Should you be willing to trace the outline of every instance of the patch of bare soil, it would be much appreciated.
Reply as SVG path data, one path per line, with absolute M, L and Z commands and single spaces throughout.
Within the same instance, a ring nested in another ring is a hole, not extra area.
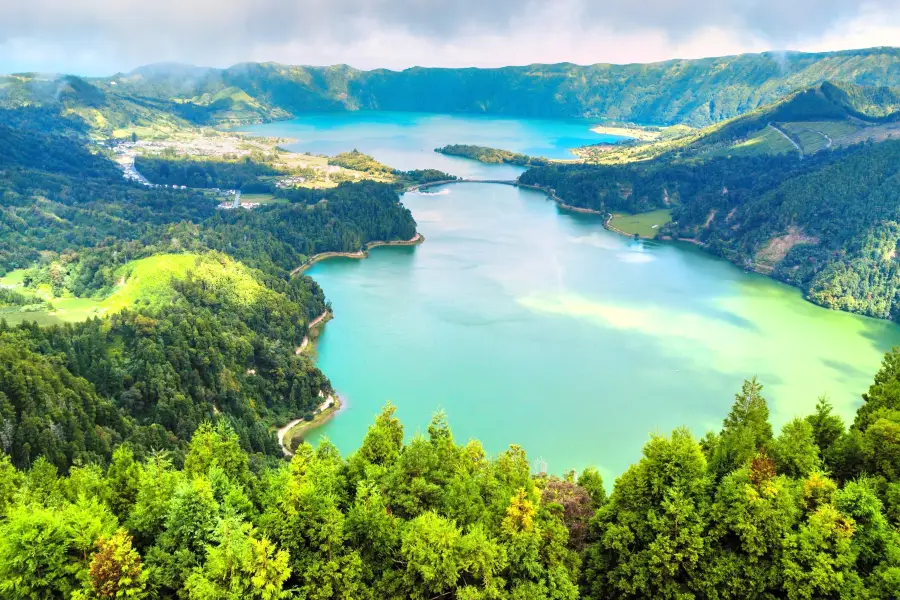
M 816 244 L 820 241 L 816 237 L 805 235 L 800 228 L 790 227 L 787 234 L 772 238 L 765 247 L 756 254 L 755 261 L 756 265 L 761 269 L 766 269 L 770 270 L 787 255 L 790 249 L 799 244 Z
M 735 207 L 731 209 L 726 217 L 726 223 L 730 222 L 736 212 L 737 208 L 738 207 Z

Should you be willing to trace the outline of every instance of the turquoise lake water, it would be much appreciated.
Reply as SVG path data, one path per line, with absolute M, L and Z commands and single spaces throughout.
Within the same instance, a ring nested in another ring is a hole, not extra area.
M 589 129 L 593 124 L 586 121 L 568 121 L 411 113 L 362 111 L 353 113 L 327 113 L 310 115 L 303 118 L 251 127 L 246 130 L 268 136 L 295 138 L 297 142 L 283 145 L 292 151 L 331 155 L 354 149 L 370 154 L 383 163 L 400 170 L 435 168 L 466 178 L 513 179 L 524 170 L 520 167 L 504 165 L 486 165 L 466 159 L 434 153 L 435 148 L 455 143 L 491 146 L 535 156 L 554 158 L 576 158 L 569 149 L 586 145 L 614 141 L 619 138 L 594 133 Z
M 637 460 L 649 435 L 687 424 L 697 436 L 720 426 L 744 378 L 759 376 L 777 428 L 792 417 L 810 413 L 819 395 L 827 393 L 842 416 L 849 420 L 878 367 L 882 354 L 900 341 L 900 329 L 895 324 L 822 309 L 805 301 L 798 290 L 741 270 L 693 247 L 667 243 L 636 242 L 606 231 L 597 217 L 562 212 L 541 193 L 498 185 L 468 183 L 445 186 L 433 194 L 407 194 L 402 197 L 427 240 L 417 247 L 376 248 L 366 260 L 335 259 L 318 263 L 307 273 L 321 284 L 334 307 L 335 319 L 326 325 L 317 345 L 318 363 L 346 402 L 346 409 L 309 437 L 311 442 L 326 435 L 345 453 L 356 449 L 373 417 L 388 400 L 395 404 L 409 434 L 424 431 L 434 411 L 445 410 L 458 441 L 479 438 L 491 454 L 513 444 L 524 446 L 537 467 L 557 472 L 596 464 L 609 479 Z M 381 115 L 342 113 L 256 127 L 260 133 L 298 138 L 297 149 L 329 153 L 358 148 L 397 168 L 439 167 L 458 175 L 504 178 L 519 171 L 442 157 L 429 150 L 445 143 L 477 143 L 537 154 L 565 155 L 568 146 L 597 138 L 584 123 L 398 114 Z

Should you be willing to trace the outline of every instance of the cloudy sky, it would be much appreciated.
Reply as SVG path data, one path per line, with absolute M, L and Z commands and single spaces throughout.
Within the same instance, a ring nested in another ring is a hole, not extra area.
M 309 0 L 0 0 L 0 72 L 35 71 L 101 75 L 130 69 L 146 63 L 175 61 L 210 66 L 225 66 L 244 61 L 275 61 L 294 64 L 350 64 L 360 68 L 426 66 L 495 66 L 541 62 L 639 62 L 785 49 L 816 51 L 900 44 L 900 0 Z

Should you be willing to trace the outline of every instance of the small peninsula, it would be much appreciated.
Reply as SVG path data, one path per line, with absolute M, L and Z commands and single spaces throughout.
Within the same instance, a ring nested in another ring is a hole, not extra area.
M 435 149 L 435 152 L 450 156 L 455 156 L 472 159 L 486 164 L 508 164 L 526 167 L 546 166 L 555 161 L 539 157 L 533 157 L 523 154 L 500 149 L 476 145 L 452 144 Z

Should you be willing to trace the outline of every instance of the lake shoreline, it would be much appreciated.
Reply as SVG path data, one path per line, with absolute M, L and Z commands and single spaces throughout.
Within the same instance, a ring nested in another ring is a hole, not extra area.
M 292 433 L 291 438 L 313 431 L 328 422 L 346 405 L 336 393 L 328 397 L 310 422 L 301 418 L 295 419 L 276 430 L 279 445 L 286 457 L 293 456 L 293 452 L 288 449 L 284 442 L 285 437 Z M 302 273 L 310 267 L 317 263 L 327 259 L 341 257 L 345 258 L 362 259 L 368 257 L 371 249 L 378 247 L 403 246 L 415 246 L 424 242 L 426 237 L 417 231 L 415 236 L 409 240 L 375 241 L 367 243 L 364 250 L 353 252 L 325 252 L 313 256 L 290 273 L 292 277 Z M 332 311 L 326 310 L 309 324 L 307 334 L 303 339 L 300 346 L 296 348 L 295 354 L 299 355 L 303 353 L 310 344 L 310 334 L 315 330 L 334 318 Z
M 296 349 L 295 354 L 300 355 L 311 343 L 310 337 L 320 326 L 325 324 L 333 318 L 333 314 L 327 309 L 310 323 L 307 328 L 307 333 L 301 342 L 300 346 Z
M 292 457 L 294 453 L 285 443 L 285 438 L 291 434 L 288 444 L 298 435 L 305 434 L 322 426 L 332 419 L 346 404 L 336 393 L 328 396 L 310 422 L 302 418 L 294 419 L 283 426 L 277 429 L 277 436 L 279 445 L 285 457 Z
M 291 271 L 291 276 L 295 276 L 302 273 L 315 264 L 323 260 L 340 257 L 344 258 L 363 259 L 369 256 L 369 251 L 374 248 L 378 247 L 401 246 L 413 246 L 418 245 L 424 242 L 425 238 L 422 234 L 417 232 L 415 236 L 408 240 L 379 241 L 375 241 L 367 243 L 364 250 L 352 252 L 326 252 L 314 255 L 298 267 Z

